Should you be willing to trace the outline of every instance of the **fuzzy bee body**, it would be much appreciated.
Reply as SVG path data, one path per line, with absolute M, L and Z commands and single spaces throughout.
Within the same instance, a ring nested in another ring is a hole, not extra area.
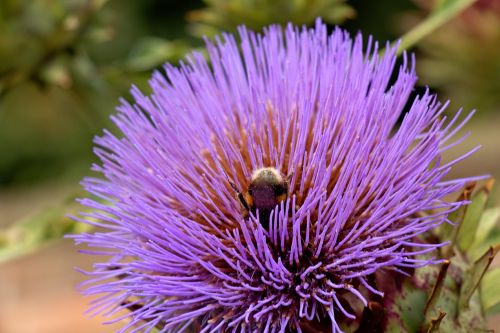
M 250 184 L 247 191 L 242 193 L 237 191 L 237 196 L 247 216 L 251 213 L 259 217 L 260 222 L 264 228 L 268 229 L 270 215 L 271 211 L 283 201 L 287 199 L 289 183 L 289 176 L 285 177 L 275 168 L 268 167 L 264 168 L 258 169 L 253 172 Z

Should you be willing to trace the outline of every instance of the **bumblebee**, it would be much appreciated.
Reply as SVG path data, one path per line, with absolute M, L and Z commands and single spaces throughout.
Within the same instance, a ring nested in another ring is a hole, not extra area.
M 269 219 L 271 211 L 278 205 L 288 197 L 289 183 L 292 175 L 285 176 L 275 168 L 267 167 L 258 169 L 253 172 L 250 184 L 246 192 L 239 192 L 235 185 L 232 182 L 231 185 L 237 193 L 237 197 L 242 207 L 245 211 L 246 218 L 251 213 L 259 216 L 260 223 L 267 229 L 269 225 Z

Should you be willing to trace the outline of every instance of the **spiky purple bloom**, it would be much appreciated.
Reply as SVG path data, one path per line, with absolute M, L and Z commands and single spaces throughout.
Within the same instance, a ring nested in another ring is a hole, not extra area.
M 101 199 L 85 199 L 81 202 L 92 210 L 80 219 L 105 230 L 76 236 L 76 241 L 98 249 L 89 252 L 111 256 L 110 260 L 95 265 L 85 293 L 101 295 L 92 308 L 97 313 L 111 314 L 128 307 L 123 318 L 131 319 L 120 332 L 150 331 L 155 325 L 163 332 L 179 332 L 190 326 L 202 332 L 304 332 L 326 327 L 335 333 L 357 316 L 356 309 L 381 294 L 372 276 L 375 272 L 402 271 L 438 261 L 420 256 L 442 245 L 424 243 L 419 236 L 447 221 L 447 214 L 465 202 L 449 203 L 442 199 L 462 187 L 467 179 L 442 181 L 453 165 L 466 156 L 445 164 L 441 160 L 442 152 L 463 139 L 452 139 L 467 120 L 458 122 L 459 115 L 447 122 L 441 104 L 428 92 L 415 99 L 400 125 L 397 121 L 417 80 L 413 64 L 405 56 L 394 83 L 389 83 L 396 63 L 395 47 L 391 47 L 380 57 L 378 45 L 369 38 L 365 48 L 360 34 L 353 41 L 345 31 L 337 29 L 329 36 L 326 26 L 319 22 L 314 29 L 269 27 L 261 36 L 240 28 L 240 43 L 230 34 L 207 44 L 210 66 L 201 54 L 193 54 L 178 68 L 166 64 L 166 77 L 156 72 L 150 82 L 153 92 L 148 98 L 133 88 L 134 104 L 123 102 L 114 121 L 124 135 L 119 138 L 108 132 L 96 140 L 102 165 L 93 167 L 105 177 L 84 180 L 85 190 Z M 231 183 L 243 191 L 247 191 L 253 170 L 271 166 L 290 178 L 288 197 L 271 212 L 267 229 L 256 214 L 244 214 Z

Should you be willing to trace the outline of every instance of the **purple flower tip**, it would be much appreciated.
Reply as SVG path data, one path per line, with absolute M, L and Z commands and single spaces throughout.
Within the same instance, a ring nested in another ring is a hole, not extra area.
M 358 317 L 356 310 L 381 293 L 372 279 L 374 273 L 386 270 L 401 271 L 437 262 L 420 256 L 442 245 L 421 243 L 419 236 L 446 221 L 448 213 L 465 203 L 449 203 L 442 199 L 472 179 L 442 180 L 451 167 L 469 154 L 443 165 L 440 154 L 462 140 L 454 136 L 470 116 L 459 122 L 459 113 L 448 122 L 443 115 L 444 107 L 429 91 L 414 99 L 402 122 L 397 122 L 416 82 L 413 62 L 404 57 L 395 79 L 391 80 L 396 62 L 396 47 L 388 47 L 382 57 L 377 43 L 370 38 L 364 45 L 360 34 L 353 39 L 338 27 L 330 35 L 325 25 L 318 21 L 314 29 L 271 26 L 260 35 L 241 28 L 239 42 L 230 33 L 207 44 L 209 62 L 196 52 L 177 68 L 166 64 L 166 75 L 155 73 L 150 83 L 154 93 L 146 97 L 133 88 L 134 104 L 123 102 L 113 120 L 123 134 L 120 138 L 108 132 L 96 140 L 96 152 L 102 163 L 93 167 L 105 177 L 86 179 L 83 186 L 95 199 L 81 200 L 89 209 L 79 220 L 99 227 L 95 233 L 75 235 L 76 242 L 86 244 L 93 254 L 109 255 L 108 261 L 95 264 L 84 293 L 101 295 L 90 310 L 104 315 L 123 314 L 118 320 L 129 318 L 119 332 L 148 332 L 156 327 L 162 332 L 283 332 L 342 331 L 341 326 Z

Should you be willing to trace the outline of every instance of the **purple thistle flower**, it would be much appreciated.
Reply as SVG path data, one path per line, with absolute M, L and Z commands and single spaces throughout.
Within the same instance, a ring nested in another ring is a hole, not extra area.
M 102 165 L 93 167 L 105 177 L 84 180 L 85 189 L 99 199 L 81 200 L 92 212 L 82 214 L 79 220 L 105 229 L 75 236 L 76 241 L 98 249 L 86 252 L 111 256 L 109 261 L 95 264 L 84 293 L 101 295 L 90 310 L 108 315 L 128 309 L 118 320 L 131 319 L 119 332 L 147 332 L 156 327 L 162 332 L 181 332 L 191 326 L 201 332 L 275 332 L 342 331 L 341 326 L 359 316 L 357 309 L 382 294 L 372 277 L 375 272 L 397 271 L 404 274 L 408 269 L 435 263 L 440 259 L 419 256 L 443 245 L 423 243 L 419 236 L 447 221 L 447 214 L 466 202 L 447 203 L 443 198 L 463 187 L 472 178 L 442 181 L 452 166 L 473 152 L 446 164 L 441 162 L 442 152 L 462 141 L 453 137 L 469 118 L 459 122 L 459 113 L 449 122 L 443 115 L 444 106 L 429 91 L 414 100 L 400 125 L 397 121 L 417 80 L 412 62 L 404 56 L 395 81 L 390 83 L 396 60 L 396 47 L 389 47 L 381 57 L 378 46 L 370 37 L 364 49 L 361 35 L 353 39 L 338 27 L 331 35 L 319 20 L 314 29 L 271 26 L 261 35 L 240 28 L 240 43 L 230 34 L 207 44 L 210 66 L 201 54 L 194 53 L 178 68 L 166 64 L 166 77 L 156 72 L 150 82 L 153 92 L 148 98 L 133 88 L 134 104 L 123 102 L 113 120 L 124 135 L 119 138 L 108 132 L 96 140 Z M 261 167 L 270 178 L 256 185 Z

